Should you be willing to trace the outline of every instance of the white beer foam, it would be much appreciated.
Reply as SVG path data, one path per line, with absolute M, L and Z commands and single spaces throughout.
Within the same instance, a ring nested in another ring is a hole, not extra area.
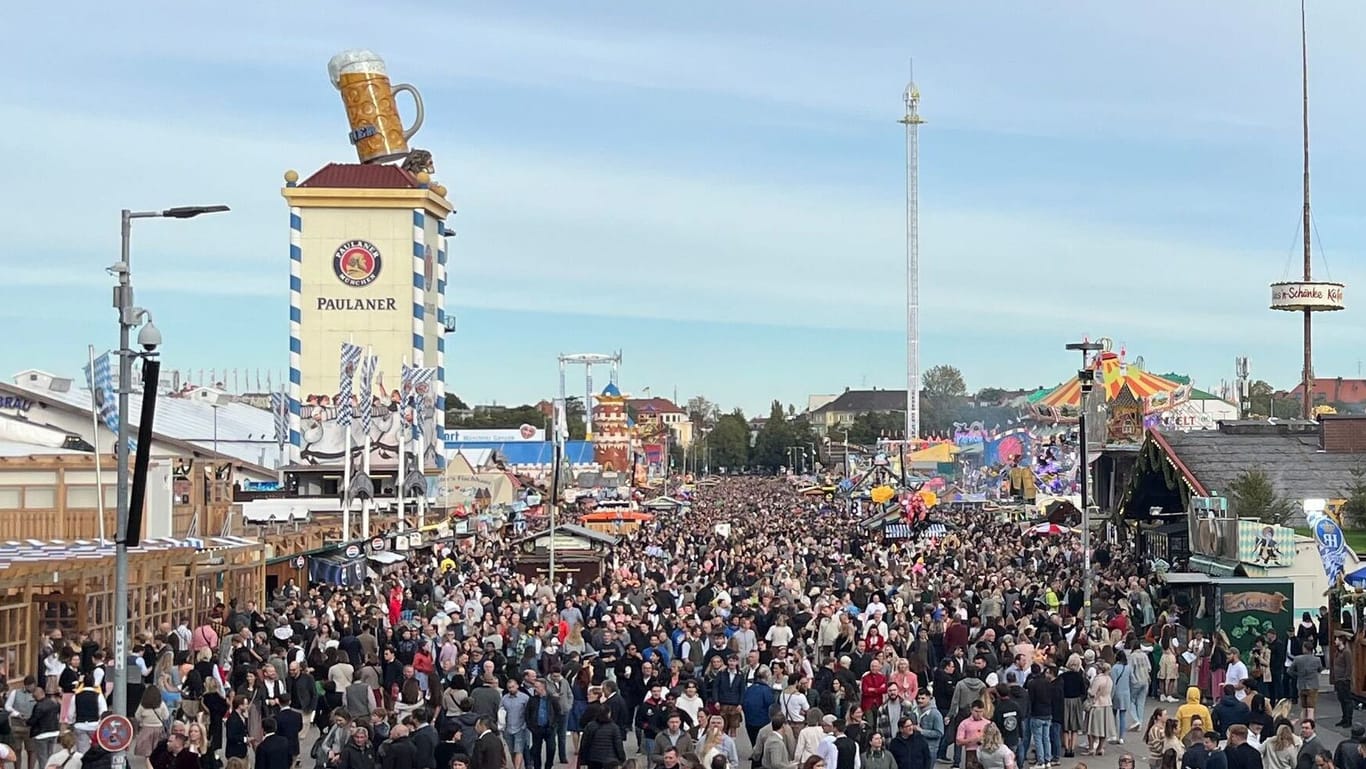
M 375 74 L 388 75 L 383 59 L 373 52 L 367 49 L 349 49 L 339 53 L 332 57 L 328 64 L 328 71 L 330 79 L 334 87 L 340 87 L 340 78 L 342 74 Z

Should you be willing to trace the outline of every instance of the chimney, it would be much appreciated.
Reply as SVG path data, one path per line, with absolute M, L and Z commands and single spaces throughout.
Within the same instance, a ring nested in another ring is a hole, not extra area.
M 1330 414 L 1319 417 L 1320 449 L 1326 453 L 1345 454 L 1353 454 L 1366 453 L 1366 415 L 1357 415 Z

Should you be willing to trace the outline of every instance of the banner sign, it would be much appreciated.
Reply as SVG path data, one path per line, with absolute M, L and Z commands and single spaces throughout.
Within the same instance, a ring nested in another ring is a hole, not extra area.
M 1307 522 L 1312 529 L 1325 572 L 1331 586 L 1335 584 L 1344 571 L 1344 566 L 1347 559 L 1347 548 L 1342 530 L 1336 522 L 1326 514 L 1326 500 L 1304 500 L 1304 508 Z

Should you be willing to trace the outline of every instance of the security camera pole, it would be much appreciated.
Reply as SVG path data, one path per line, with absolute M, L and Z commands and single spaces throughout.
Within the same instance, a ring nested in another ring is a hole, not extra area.
M 120 325 L 118 396 L 119 422 L 115 449 L 117 460 L 117 498 L 114 630 L 114 683 L 113 700 L 110 704 L 116 714 L 130 716 L 127 700 L 127 635 L 129 616 L 128 554 L 129 480 L 129 399 L 131 392 L 132 362 L 140 354 L 130 349 L 130 331 L 139 324 L 147 313 L 134 305 L 131 280 L 130 242 L 132 220 L 142 218 L 191 218 L 201 214 L 228 211 L 227 205 L 170 208 L 162 211 L 136 212 L 125 209 L 121 211 L 121 256 L 116 271 L 119 284 L 114 288 L 113 305 L 118 312 Z M 124 756 L 119 754 L 115 756 L 115 766 L 122 766 Z M 150 343 L 156 337 L 149 333 L 147 339 Z M 155 382 L 143 386 L 156 387 Z

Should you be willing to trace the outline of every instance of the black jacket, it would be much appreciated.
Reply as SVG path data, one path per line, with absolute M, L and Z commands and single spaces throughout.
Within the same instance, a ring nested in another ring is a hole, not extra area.
M 533 734 L 546 734 L 553 733 L 560 714 L 557 702 L 554 697 L 533 695 L 529 700 L 525 712 L 525 721 L 528 728 Z M 543 727 L 538 722 L 538 714 L 542 702 L 546 703 L 548 707 L 547 724 Z
M 470 769 L 503 769 L 504 761 L 504 747 L 501 738 L 491 731 L 487 731 L 476 739 L 471 755 Z
M 616 722 L 594 722 L 585 728 L 582 735 L 581 752 L 585 764 L 589 766 L 605 766 L 615 763 L 619 764 L 625 762 L 624 733 Z
M 1262 757 L 1257 749 L 1245 743 L 1229 747 L 1223 751 L 1227 759 L 1228 769 L 1263 769 Z
M 225 721 L 225 756 L 229 758 L 236 757 L 245 758 L 247 754 L 246 741 L 248 737 L 248 725 L 246 719 L 235 711 L 228 715 Z
M 302 714 L 295 710 L 290 708 L 280 710 L 275 716 L 277 724 L 276 733 L 285 738 L 289 744 L 292 756 L 297 757 L 300 751 L 299 737 L 304 725 Z
M 436 749 L 440 740 L 435 728 L 429 724 L 425 724 L 411 732 L 410 740 L 416 750 L 416 759 L 414 765 L 417 769 L 436 769 L 437 765 L 435 759 Z
M 339 753 L 338 769 L 375 769 L 375 760 L 368 747 L 363 750 L 349 740 Z
M 381 745 L 379 749 L 380 757 L 380 765 L 385 769 L 414 769 L 417 765 L 417 751 L 411 739 L 404 738 L 397 740 L 391 740 Z
M 256 750 L 255 769 L 291 769 L 294 757 L 291 751 L 288 739 L 277 733 L 264 738 Z
M 308 672 L 301 672 L 297 678 L 288 678 L 287 681 L 292 705 L 304 714 L 312 713 L 316 708 L 318 697 L 315 680 Z
M 899 734 L 891 740 L 888 746 L 888 750 L 896 764 L 897 769 L 932 769 L 934 765 L 934 760 L 930 753 L 929 744 L 926 738 L 917 731 L 908 736 Z
M 60 729 L 61 704 L 59 700 L 52 696 L 47 696 L 43 700 L 35 702 L 33 710 L 28 721 L 33 736 L 49 732 L 57 733 Z

